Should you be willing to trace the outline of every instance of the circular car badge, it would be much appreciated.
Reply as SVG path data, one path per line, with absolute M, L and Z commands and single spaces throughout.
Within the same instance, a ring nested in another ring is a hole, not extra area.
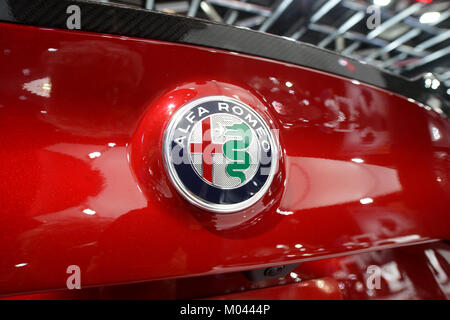
M 269 187 L 271 183 L 277 167 L 277 148 L 272 134 L 267 124 L 252 108 L 238 100 L 222 96 L 210 96 L 190 102 L 182 107 L 174 114 L 167 127 L 164 137 L 163 155 L 166 169 L 171 180 L 178 192 L 191 203 L 206 210 L 225 213 L 238 211 L 249 207 L 262 197 Z

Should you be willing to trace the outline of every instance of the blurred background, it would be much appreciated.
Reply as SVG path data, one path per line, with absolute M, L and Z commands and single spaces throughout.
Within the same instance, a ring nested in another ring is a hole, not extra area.
M 283 36 L 330 50 L 361 60 L 393 73 L 422 82 L 425 88 L 442 98 L 442 108 L 447 112 L 450 108 L 450 0 L 266 0 L 128 0 L 112 1 L 104 0 L 98 2 L 108 2 L 210 20 Z

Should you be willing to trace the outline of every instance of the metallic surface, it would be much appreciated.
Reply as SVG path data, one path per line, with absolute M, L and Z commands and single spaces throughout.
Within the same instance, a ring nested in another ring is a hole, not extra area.
M 434 95 L 424 90 L 423 85 L 419 82 L 413 82 L 352 58 L 342 56 L 333 52 L 287 38 L 216 23 L 209 21 L 109 4 L 80 1 L 50 0 L 36 0 L 31 2 L 27 0 L 0 0 L 0 8 L 4 8 L 0 17 L 0 21 L 54 28 L 67 29 L 66 20 L 68 16 L 66 10 L 68 5 L 75 4 L 79 6 L 83 15 L 80 31 L 86 31 L 136 37 L 216 48 L 277 60 L 311 68 L 353 79 L 398 93 L 404 96 L 426 103 Z M 192 1 L 192 8 L 196 8 L 196 1 Z M 352 65 L 354 68 L 347 68 L 346 65 Z
M 383 250 L 305 263 L 283 278 L 255 282 L 250 281 L 239 272 L 198 277 L 183 278 L 95 288 L 83 288 L 79 290 L 65 290 L 16 296 L 3 297 L 3 299 L 176 299 L 197 299 L 201 298 L 220 299 L 264 299 L 343 299 L 347 300 L 358 299 L 368 300 L 379 299 L 450 299 L 450 245 L 444 241 L 431 244 Z M 377 283 L 368 278 L 375 274 L 366 271 L 376 267 L 380 269 L 378 287 L 372 286 Z
M 312 277 L 330 277 L 336 280 L 341 291 L 344 299 L 373 300 L 378 299 L 401 300 L 431 299 L 435 300 L 442 299 L 446 300 L 450 299 L 450 246 L 448 242 L 440 242 L 438 243 L 378 251 L 350 256 L 305 263 L 298 276 L 304 279 Z
M 65 288 L 69 264 L 81 266 L 83 286 L 102 285 L 239 271 L 312 260 L 449 238 L 449 121 L 427 106 L 372 86 L 294 65 L 218 50 L 157 41 L 4 24 L 0 24 L 0 64 L 3 68 L 0 83 L 0 221 L 0 294 Z M 282 148 L 279 171 L 268 193 L 253 207 L 233 215 L 205 215 L 179 197 L 164 173 L 160 147 L 165 126 L 176 109 L 188 101 L 210 95 L 226 94 L 253 106 L 258 96 L 262 108 L 278 130 Z
M 331 278 L 326 278 L 324 279 L 316 279 L 303 282 L 254 290 L 214 297 L 211 299 L 218 300 L 342 300 L 342 295 L 336 280 Z

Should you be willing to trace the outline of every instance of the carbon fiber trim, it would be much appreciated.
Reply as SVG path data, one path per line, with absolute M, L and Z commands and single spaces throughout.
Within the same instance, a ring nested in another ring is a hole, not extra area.
M 74 4 L 79 6 L 81 10 L 81 31 L 112 34 L 173 42 L 227 50 L 285 62 L 318 70 L 356 80 L 406 96 L 425 103 L 430 95 L 419 82 L 413 82 L 393 74 L 381 70 L 375 67 L 324 49 L 320 49 L 314 46 L 285 38 L 255 31 L 182 16 L 131 8 L 118 5 L 96 3 L 85 1 L 46 0 L 0 0 L 0 21 L 51 28 L 67 29 L 66 20 L 70 16 L 66 12 L 68 6 Z

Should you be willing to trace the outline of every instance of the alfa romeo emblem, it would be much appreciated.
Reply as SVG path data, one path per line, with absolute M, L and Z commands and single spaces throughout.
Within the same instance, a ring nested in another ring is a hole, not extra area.
M 269 187 L 275 173 L 277 164 L 277 148 L 272 133 L 263 119 L 249 106 L 237 100 L 222 96 L 210 96 L 193 101 L 180 108 L 173 116 L 166 129 L 163 148 L 164 152 L 165 167 L 172 182 L 179 193 L 190 202 L 199 207 L 211 211 L 227 213 L 241 210 L 250 206 L 262 197 Z

